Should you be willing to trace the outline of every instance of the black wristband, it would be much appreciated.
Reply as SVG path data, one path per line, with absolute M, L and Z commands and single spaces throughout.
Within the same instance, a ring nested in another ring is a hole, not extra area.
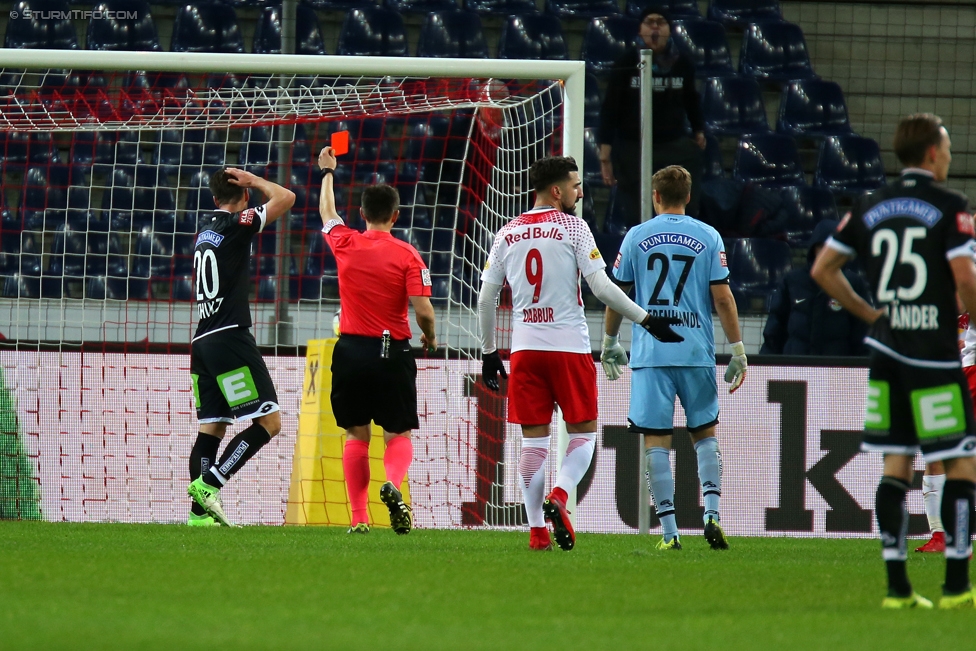
M 320 168 L 319 173 L 320 177 L 320 181 L 324 179 L 326 175 L 330 174 L 334 174 L 335 170 L 334 168 Z

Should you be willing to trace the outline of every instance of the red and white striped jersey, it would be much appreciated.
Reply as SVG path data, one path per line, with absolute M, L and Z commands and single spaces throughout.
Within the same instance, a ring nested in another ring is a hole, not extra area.
M 580 290 L 580 277 L 602 270 L 606 266 L 587 224 L 581 218 L 547 207 L 540 207 L 529 211 L 505 225 L 496 235 L 482 277 L 483 282 L 501 285 L 507 280 L 512 290 L 513 312 L 512 352 L 527 350 L 591 353 L 591 347 Z

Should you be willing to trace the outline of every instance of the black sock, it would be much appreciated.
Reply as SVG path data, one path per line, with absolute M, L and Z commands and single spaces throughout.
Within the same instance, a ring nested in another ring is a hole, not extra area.
M 946 542 L 946 570 L 944 590 L 946 594 L 959 594 L 969 589 L 969 556 L 971 552 L 971 537 L 974 524 L 974 492 L 976 492 L 976 484 L 967 480 L 950 479 L 945 482 L 941 506 L 941 514 L 945 530 Z
M 239 470 L 244 466 L 247 461 L 272 439 L 263 426 L 254 423 L 249 427 L 242 431 L 227 445 L 217 465 L 203 475 L 204 482 L 214 487 L 219 488 Z
M 217 457 L 220 441 L 218 437 L 200 432 L 190 454 L 189 463 L 189 470 L 191 482 L 206 473 Z M 206 511 L 194 500 L 191 500 L 191 512 L 195 515 L 205 515 Z
M 912 595 L 912 588 L 908 578 L 906 565 L 907 557 L 906 539 L 908 518 L 905 501 L 906 494 L 910 487 L 905 481 L 889 476 L 883 476 L 876 493 L 876 515 L 881 536 L 883 552 L 888 578 L 888 590 L 890 595 L 904 597 Z

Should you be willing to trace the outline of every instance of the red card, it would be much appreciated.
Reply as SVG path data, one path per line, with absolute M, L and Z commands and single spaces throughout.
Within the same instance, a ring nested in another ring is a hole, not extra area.
M 331 136 L 330 146 L 334 149 L 334 153 L 337 157 L 348 153 L 349 149 L 349 132 L 345 130 L 332 133 Z

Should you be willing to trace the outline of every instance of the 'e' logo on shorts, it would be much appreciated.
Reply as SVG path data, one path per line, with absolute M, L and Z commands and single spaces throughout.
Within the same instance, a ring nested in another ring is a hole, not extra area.
M 234 407 L 257 398 L 257 393 L 252 376 L 248 367 L 243 367 L 217 376 L 218 384 L 229 406 Z

